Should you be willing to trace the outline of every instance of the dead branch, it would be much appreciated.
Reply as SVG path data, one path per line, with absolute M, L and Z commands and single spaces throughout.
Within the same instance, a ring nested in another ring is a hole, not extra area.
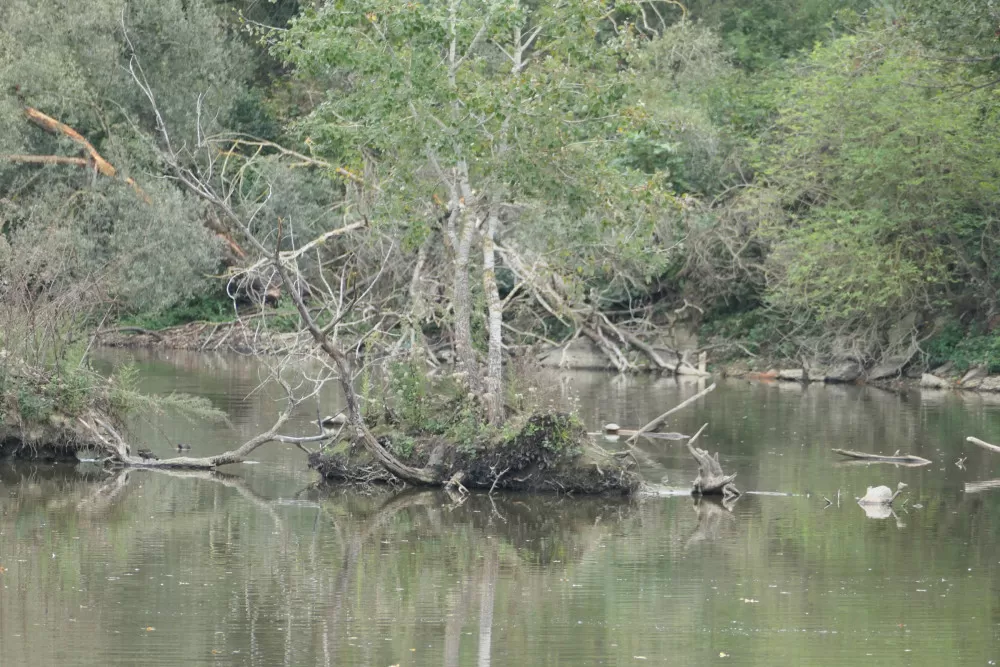
M 51 155 L 26 155 L 11 154 L 2 156 L 7 161 L 18 163 L 51 165 L 54 164 L 66 164 L 75 166 L 86 167 L 90 166 L 90 162 L 84 158 L 78 157 L 70 157 Z
M 638 430 L 635 434 L 628 439 L 628 443 L 634 443 L 638 437 L 651 430 L 659 426 L 667 417 L 689 405 L 712 391 L 716 388 L 716 384 L 714 383 L 708 387 L 657 417 Z
M 231 142 L 231 151 L 235 151 L 241 146 L 272 149 L 285 156 L 296 158 L 299 162 L 291 166 L 308 166 L 331 170 L 335 173 L 351 180 L 361 185 L 367 185 L 363 178 L 344 168 L 332 164 L 327 161 L 303 154 L 287 148 L 274 142 L 253 138 L 235 137 L 220 137 L 220 141 Z M 372 184 L 373 189 L 379 190 L 378 185 Z
M 342 227 L 331 230 L 324 233 L 307 243 L 293 251 L 285 252 L 280 253 L 280 260 L 287 263 L 295 260 L 303 254 L 324 243 L 331 238 L 367 227 L 367 221 L 363 220 L 358 222 L 348 224 Z M 239 270 L 242 272 L 251 272 L 256 271 L 264 267 L 273 260 L 265 256 L 249 267 Z
M 281 442 L 297 444 L 329 439 L 328 433 L 304 438 L 280 435 L 278 431 L 290 417 L 298 402 L 293 399 L 291 387 L 279 377 L 278 380 L 288 395 L 287 404 L 270 429 L 250 439 L 237 448 L 211 457 L 193 457 L 185 456 L 162 459 L 145 458 L 133 455 L 130 448 L 123 437 L 105 418 L 94 412 L 78 419 L 78 423 L 95 438 L 95 442 L 105 453 L 109 462 L 124 467 L 137 468 L 186 469 L 210 470 L 225 465 L 244 462 L 253 451 L 264 444 L 271 442 Z
M 582 333 L 592 340 L 605 354 L 615 367 L 619 373 L 624 373 L 630 370 L 634 369 L 634 365 L 627 359 L 619 347 L 615 345 L 606 338 L 600 330 L 600 328 L 592 328 L 583 324 L 579 324 Z
M 644 353 L 656 366 L 662 370 L 673 372 L 674 369 L 662 359 L 653 347 L 643 342 L 636 336 L 623 329 L 618 329 L 628 344 Z
M 78 145 L 89 156 L 89 160 L 79 161 L 73 158 L 60 158 L 56 156 L 5 156 L 9 161 L 32 162 L 46 164 L 72 164 L 80 166 L 91 166 L 99 173 L 110 178 L 120 178 L 114 166 L 104 159 L 89 141 L 73 128 L 57 120 L 30 106 L 25 106 L 24 112 L 29 121 L 50 133 L 65 136 Z M 121 179 L 133 188 L 138 195 L 143 198 L 146 203 L 150 204 L 151 200 L 132 178 L 126 177 Z
M 416 484 L 436 485 L 441 483 L 439 474 L 435 471 L 427 468 L 419 469 L 403 464 L 378 442 L 365 423 L 361 412 L 359 399 L 352 383 L 353 378 L 350 367 L 350 361 L 346 355 L 315 322 L 298 291 L 294 289 L 292 280 L 278 253 L 274 253 L 273 264 L 285 285 L 289 287 L 289 292 L 302 320 L 314 341 L 335 365 L 341 387 L 344 392 L 349 422 L 357 437 L 372 456 L 390 472 L 405 481 Z M 281 230 L 279 225 L 277 247 L 280 247 Z
M 129 185 L 146 204 L 152 204 L 152 200 L 132 177 L 120 177 L 117 169 L 103 157 L 85 137 L 73 128 L 30 106 L 26 106 L 24 112 L 29 121 L 50 133 L 65 136 L 78 145 L 87 154 L 88 158 L 48 155 L 5 155 L 0 158 L 14 163 L 52 165 L 70 165 L 92 169 L 104 176 L 120 180 Z M 232 237 L 223 231 L 215 230 L 217 235 L 228 245 L 239 258 L 245 258 L 245 253 Z

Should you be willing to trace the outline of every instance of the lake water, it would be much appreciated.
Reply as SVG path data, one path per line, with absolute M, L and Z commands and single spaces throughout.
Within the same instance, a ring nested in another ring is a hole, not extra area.
M 374 493 L 317 490 L 299 449 L 274 443 L 257 451 L 254 463 L 229 467 L 222 475 L 133 471 L 112 476 L 87 467 L 0 464 L 0 665 L 645 665 L 992 665 L 1000 657 L 1000 491 L 965 486 L 1000 477 L 1000 456 L 964 444 L 966 434 L 1000 443 L 1000 405 L 995 397 L 941 392 L 888 393 L 872 388 L 722 382 L 714 393 L 679 414 L 669 429 L 690 433 L 709 422 L 701 445 L 717 451 L 742 490 L 782 492 L 793 496 L 745 495 L 731 508 L 685 496 L 622 500 L 515 495 L 474 495 L 458 506 L 440 492 Z M 205 396 L 230 415 L 230 425 L 192 423 L 168 415 L 138 421 L 131 437 L 165 456 L 177 442 L 193 442 L 193 454 L 219 453 L 268 426 L 278 409 L 273 394 L 255 390 L 259 378 L 253 360 L 230 356 L 137 352 L 148 392 L 182 391 Z M 574 406 L 592 429 L 610 420 L 634 428 L 699 390 L 694 382 L 588 373 L 564 373 L 540 378 L 534 390 L 553 402 Z M 643 444 L 645 478 L 686 489 L 697 472 L 681 442 Z M 841 464 L 829 448 L 918 454 L 935 462 L 923 468 Z M 892 516 L 870 519 L 854 501 L 867 485 L 909 483 Z M 286 430 L 309 432 L 313 406 Z M 333 395 L 319 409 L 335 412 Z M 101 352 L 108 364 L 123 355 Z

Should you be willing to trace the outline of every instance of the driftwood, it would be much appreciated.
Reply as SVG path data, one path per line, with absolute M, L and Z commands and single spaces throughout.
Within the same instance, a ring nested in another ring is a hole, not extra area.
M 986 449 L 992 451 L 1000 453 L 1000 447 L 971 436 L 966 438 L 967 441 L 977 445 Z
M 651 439 L 670 440 L 676 441 L 683 440 L 690 438 L 691 436 L 676 432 L 648 432 L 640 434 L 638 430 L 623 429 L 619 429 L 618 434 L 622 436 L 640 436 Z
M 931 464 L 930 460 L 918 456 L 906 454 L 902 455 L 897 454 L 886 456 L 855 451 L 834 448 L 832 451 L 848 458 L 868 462 L 888 463 L 915 466 L 921 466 Z
M 727 498 L 741 495 L 733 483 L 737 474 L 726 475 L 722 469 L 717 453 L 713 456 L 705 450 L 695 447 L 694 443 L 707 426 L 705 423 L 687 443 L 688 449 L 699 465 L 699 475 L 693 483 L 692 493 L 698 495 L 716 495 L 720 494 Z
M 713 384 L 652 420 L 641 428 L 633 435 L 629 438 L 628 443 L 631 444 L 635 442 L 638 437 L 659 426 L 667 417 L 689 405 L 712 391 L 716 388 L 716 383 Z

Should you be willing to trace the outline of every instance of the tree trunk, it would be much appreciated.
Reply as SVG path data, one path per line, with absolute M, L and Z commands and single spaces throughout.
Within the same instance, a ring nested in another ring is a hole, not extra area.
M 486 229 L 483 235 L 483 279 L 488 311 L 488 321 L 489 343 L 484 402 L 487 410 L 487 418 L 491 424 L 500 425 L 505 420 L 503 395 L 502 358 L 502 308 L 495 275 L 495 252 L 494 243 L 498 222 L 497 214 L 491 210 L 488 215 Z
M 405 465 L 390 454 L 373 435 L 364 422 L 357 396 L 351 383 L 352 376 L 349 361 L 343 354 L 328 344 L 320 344 L 333 360 L 337 368 L 341 386 L 344 392 L 349 423 L 364 446 L 383 467 L 394 475 L 409 483 L 425 485 L 437 485 L 441 483 L 439 475 L 432 470 L 424 468 L 420 469 Z
M 460 214 L 461 228 L 456 251 L 453 289 L 455 325 L 455 341 L 457 360 L 467 376 L 467 383 L 471 391 L 480 397 L 483 393 L 483 387 L 479 371 L 478 363 L 472 342 L 471 329 L 471 293 L 469 279 L 469 263 L 472 242 L 475 234 L 475 225 L 471 214 L 464 204 L 460 204 L 463 208 Z
M 736 474 L 727 475 L 723 472 L 717 453 L 713 456 L 706 451 L 692 445 L 707 426 L 706 423 L 686 444 L 690 452 L 699 464 L 699 475 L 693 483 L 692 493 L 698 495 L 713 495 L 720 494 L 726 497 L 741 495 L 733 483 Z

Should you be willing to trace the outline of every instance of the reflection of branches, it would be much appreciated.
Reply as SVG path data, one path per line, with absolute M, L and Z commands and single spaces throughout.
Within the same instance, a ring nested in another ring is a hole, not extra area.
M 714 541 L 720 538 L 723 527 L 730 525 L 735 519 L 731 513 L 739 496 L 719 499 L 702 496 L 695 496 L 693 507 L 698 517 L 698 527 L 687 540 L 686 547 L 705 541 Z
M 241 497 L 267 512 L 280 530 L 284 527 L 284 522 L 275 508 L 283 504 L 283 500 L 266 498 L 252 489 L 243 478 L 210 470 L 158 469 L 158 473 L 181 479 L 194 479 L 219 484 L 237 491 Z M 92 512 L 103 511 L 118 499 L 129 486 L 133 478 L 134 470 L 117 470 L 109 480 L 98 488 L 90 496 L 78 502 L 78 508 Z M 296 505 L 303 505 L 302 501 L 296 501 Z
M 499 544 L 493 539 L 485 555 L 481 587 L 479 626 L 479 638 L 478 667 L 489 667 L 491 660 L 492 629 L 494 612 L 495 592 L 499 563 Z
M 284 525 L 283 520 L 274 507 L 280 504 L 280 499 L 274 500 L 266 498 L 250 488 L 243 478 L 210 470 L 161 469 L 156 471 L 172 477 L 184 479 L 194 479 L 216 483 L 236 490 L 241 496 L 252 504 L 266 511 L 273 519 L 277 528 L 283 529 Z
M 95 513 L 103 511 L 115 502 L 129 484 L 129 471 L 121 470 L 113 474 L 110 480 L 96 489 L 91 495 L 79 501 L 76 509 Z
M 438 494 L 428 491 L 404 491 L 390 497 L 372 516 L 365 520 L 360 530 L 354 531 L 345 546 L 340 570 L 335 581 L 329 624 L 324 624 L 324 645 L 329 647 L 335 659 L 337 647 L 342 645 L 337 636 L 329 636 L 331 628 L 335 634 L 344 626 L 342 619 L 344 605 L 348 597 L 350 584 L 354 580 L 363 545 L 386 526 L 399 512 L 414 506 L 439 505 Z M 333 660 L 334 665 L 339 661 Z
M 995 480 L 990 480 L 974 482 L 969 482 L 965 483 L 964 488 L 965 493 L 973 493 L 997 489 L 1000 488 L 1000 479 L 993 479 Z

